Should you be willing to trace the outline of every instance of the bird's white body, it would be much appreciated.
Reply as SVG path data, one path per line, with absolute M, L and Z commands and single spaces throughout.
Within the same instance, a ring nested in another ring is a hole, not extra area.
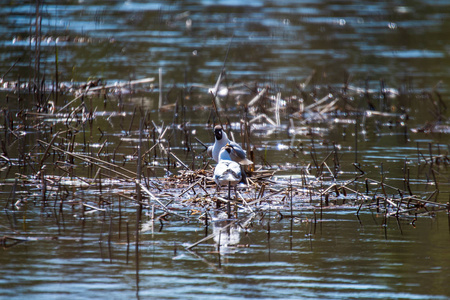
M 241 168 L 239 164 L 231 159 L 230 153 L 232 150 L 231 146 L 226 146 L 222 148 L 218 157 L 219 161 L 217 165 L 214 170 L 214 179 L 217 185 L 220 186 L 228 185 L 235 186 L 241 181 L 242 177 Z
M 230 153 L 230 160 L 234 161 L 240 164 L 245 165 L 253 164 L 253 162 L 246 158 L 246 153 L 241 146 L 234 142 L 229 140 L 226 133 L 219 124 L 214 128 L 215 142 L 213 146 L 208 147 L 208 153 L 215 161 L 219 162 L 219 155 L 222 148 L 228 145 L 233 149 Z

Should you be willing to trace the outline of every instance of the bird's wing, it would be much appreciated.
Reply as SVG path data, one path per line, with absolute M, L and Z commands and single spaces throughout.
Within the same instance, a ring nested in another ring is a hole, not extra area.
M 238 164 L 245 165 L 249 165 L 253 164 L 253 161 L 252 161 L 247 158 L 243 158 L 245 159 L 242 159 L 238 161 L 240 163 Z
M 228 144 L 233 148 L 233 149 L 232 153 L 237 157 L 241 158 L 239 159 L 244 159 L 246 157 L 246 153 L 242 148 L 240 145 L 235 142 L 231 141 L 230 140 Z
M 246 153 L 238 144 L 234 142 L 230 142 L 229 144 L 233 149 L 230 154 L 231 159 L 238 162 L 243 165 L 249 165 L 254 163 L 250 160 L 246 158 Z
M 209 146 L 207 149 L 207 155 L 212 158 L 213 156 L 213 149 L 214 147 L 213 146 Z

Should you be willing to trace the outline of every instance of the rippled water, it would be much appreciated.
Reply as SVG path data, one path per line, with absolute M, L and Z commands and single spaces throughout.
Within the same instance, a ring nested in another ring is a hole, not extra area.
M 66 296 L 73 298 L 111 297 L 119 298 L 194 299 L 212 297 L 216 299 L 266 298 L 283 298 L 346 299 L 353 298 L 376 299 L 406 299 L 446 298 L 450 291 L 445 281 L 449 272 L 450 260 L 446 250 L 449 246 L 447 216 L 441 213 L 435 218 L 423 218 L 418 220 L 413 227 L 409 222 L 390 220 L 387 228 L 381 225 L 380 217 L 365 213 L 357 219 L 353 211 L 337 211 L 324 213 L 322 221 L 315 224 L 286 220 L 278 221 L 275 216 L 263 222 L 255 222 L 248 232 L 231 231 L 241 246 L 221 250 L 220 257 L 215 246 L 202 246 L 194 252 L 186 252 L 180 242 L 195 241 L 204 236 L 202 225 L 171 222 L 160 231 L 142 233 L 139 254 L 139 271 L 135 266 L 134 243 L 128 250 L 122 234 L 122 239 L 118 239 L 118 227 L 114 225 L 110 243 L 106 228 L 108 221 L 104 222 L 101 217 L 88 217 L 83 227 L 79 220 L 70 215 L 65 216 L 65 228 L 49 228 L 45 232 L 61 236 L 59 240 L 51 241 L 28 242 L 2 252 L 3 279 L 1 283 L 4 297 L 18 299 L 30 295 L 41 298 L 60 298 Z M 53 216 L 49 216 L 40 224 L 53 223 Z M 303 213 L 301 219 L 312 218 L 312 213 Z
M 59 37 L 60 71 L 64 79 L 84 81 L 89 77 L 101 77 L 107 80 L 125 80 L 157 75 L 158 67 L 163 67 L 169 83 L 192 83 L 213 84 L 222 64 L 232 35 L 233 39 L 227 63 L 227 69 L 232 80 L 259 81 L 263 79 L 275 80 L 281 84 L 289 80 L 300 80 L 308 76 L 313 69 L 327 74 L 326 80 L 332 83 L 342 83 L 347 79 L 345 73 L 352 74 L 353 82 L 364 80 L 368 77 L 377 85 L 380 78 L 384 78 L 388 85 L 396 87 L 403 83 L 409 82 L 419 88 L 432 88 L 440 79 L 448 83 L 448 18 L 449 8 L 445 1 L 419 1 L 412 5 L 379 1 L 343 1 L 336 3 L 329 1 L 248 1 L 241 3 L 237 1 L 170 1 L 145 3 L 134 1 L 109 1 L 107 5 L 99 3 L 73 2 L 67 5 L 48 3 L 41 9 L 45 16 L 42 22 L 42 32 L 47 37 L 42 43 L 44 59 L 50 64 L 54 61 L 54 41 Z M 32 5 L 19 5 L 11 4 L 1 8 L 4 15 L 2 21 L 2 69 L 8 69 L 15 59 L 27 54 L 30 32 L 29 27 L 36 8 Z M 15 80 L 16 71 L 10 75 Z M 27 66 L 27 61 L 18 65 Z
M 356 87 L 379 89 L 382 78 L 388 88 L 412 91 L 410 118 L 407 128 L 395 126 L 389 118 L 370 120 L 358 133 L 358 158 L 368 177 L 380 179 L 382 171 L 391 185 L 403 186 L 405 164 L 411 169 L 411 184 L 415 192 L 425 197 L 434 190 L 433 177 L 427 166 L 418 163 L 418 149 L 427 156 L 430 144 L 433 153 L 448 153 L 449 133 L 414 133 L 411 127 L 420 127 L 435 119 L 422 95 L 436 87 L 445 104 L 449 107 L 450 6 L 444 1 L 387 2 L 389 1 L 157 1 L 150 2 L 122 1 L 95 2 L 75 1 L 65 4 L 46 1 L 42 8 L 41 70 L 47 81 L 54 81 L 55 54 L 58 50 L 59 82 L 85 82 L 95 77 L 108 83 L 158 76 L 158 69 L 162 67 L 165 94 L 172 88 L 193 87 L 186 104 L 190 131 L 208 144 L 212 138 L 208 123 L 210 99 L 201 85 L 214 86 L 225 59 L 228 84 L 244 82 L 247 86 L 268 84 L 285 95 L 299 94 L 296 86 L 314 73 L 310 86 L 336 87 L 347 81 Z M 106 196 L 115 203 L 104 212 L 94 212 L 82 217 L 76 207 L 62 210 L 42 206 L 37 195 L 19 210 L 5 209 L 0 216 L 0 235 L 28 236 L 32 240 L 11 247 L 11 239 L 1 252 L 0 287 L 4 298 L 79 299 L 87 298 L 222 299 L 260 298 L 307 299 L 445 299 L 449 297 L 449 218 L 445 212 L 405 219 L 387 218 L 375 211 L 362 210 L 357 218 L 355 207 L 339 207 L 321 212 L 311 209 L 295 210 L 295 219 L 283 218 L 273 209 L 264 218 L 256 216 L 246 228 L 232 227 L 220 234 L 220 248 L 211 240 L 189 251 L 185 247 L 226 224 L 214 222 L 207 228 L 193 216 L 189 222 L 174 219 L 151 226 L 149 210 L 142 213 L 145 231 L 141 234 L 137 256 L 135 240 L 136 207 L 131 204 L 118 205 L 114 188 L 107 188 Z M 314 139 L 305 133 L 289 134 L 288 119 L 283 119 L 281 129 L 270 130 L 263 124 L 255 125 L 253 135 L 258 152 L 257 164 L 269 156 L 268 169 L 281 169 L 279 175 L 296 176 L 299 168 L 312 163 L 310 152 L 313 143 L 319 159 L 326 157 L 335 141 L 340 150 L 344 176 L 352 177 L 355 145 L 354 121 L 319 124 Z M 110 100 L 105 106 L 97 99 L 98 114 L 90 132 L 98 142 L 93 148 L 98 149 L 106 137 L 111 151 L 121 141 L 128 145 L 117 156 L 124 160 L 135 151 L 136 123 L 129 137 L 125 138 L 134 107 L 141 104 L 150 110 L 151 118 L 158 125 L 173 122 L 173 111 L 158 112 L 158 92 L 147 92 L 150 87 L 146 85 L 143 93 Z M 34 22 L 35 6 L 11 2 L 0 7 L 0 73 L 5 81 L 31 78 L 30 69 L 34 64 L 29 23 Z M 16 174 L 23 170 L 1 170 L 0 205 L 7 208 Z M 30 128 L 26 135 L 9 149 L 13 157 L 24 147 L 30 150 L 43 133 Z M 449 195 L 448 169 L 442 165 L 436 174 L 440 181 L 439 202 L 447 203 Z M 224 114 L 228 114 L 236 132 L 240 116 L 234 103 L 224 102 Z M 180 136 L 175 135 L 173 151 L 189 163 L 192 157 L 184 152 Z M 68 188 L 77 197 L 97 199 L 96 192 Z M 163 104 L 175 103 L 178 96 L 169 93 Z M 115 114 L 121 100 L 125 102 L 123 114 Z M 0 104 L 6 108 L 10 103 L 2 93 Z M 73 97 L 69 94 L 59 101 L 69 102 Z M 238 246 L 226 247 L 225 240 Z M 96 130 L 103 127 L 105 136 Z

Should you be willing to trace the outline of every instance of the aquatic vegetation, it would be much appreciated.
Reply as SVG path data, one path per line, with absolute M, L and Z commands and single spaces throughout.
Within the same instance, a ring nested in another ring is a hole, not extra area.
M 432 190 L 414 194 L 406 160 L 403 170 L 402 188 L 397 184 L 391 184 L 381 169 L 381 180 L 368 177 L 358 152 L 358 134 L 364 135 L 371 130 L 383 131 L 383 127 L 400 132 L 405 137 L 415 133 L 431 132 L 431 129 L 409 129 L 411 109 L 399 100 L 413 95 L 404 96 L 396 89 L 367 90 L 348 85 L 307 90 L 308 80 L 299 86 L 299 94 L 283 97 L 280 92 L 273 93 L 270 85 L 250 89 L 246 84 L 240 85 L 241 92 L 222 100 L 213 95 L 189 95 L 189 98 L 200 97 L 198 102 L 209 101 L 210 115 L 204 127 L 207 131 L 219 121 L 233 140 L 236 132 L 240 137 L 242 147 L 254 163 L 245 168 L 249 185 L 238 188 L 234 198 L 227 199 L 215 187 L 213 172 L 214 163 L 205 152 L 212 140 L 203 142 L 196 135 L 202 126 L 193 126 L 186 118 L 187 113 L 199 109 L 179 99 L 170 108 L 159 105 L 159 112 L 144 106 L 135 106 L 131 115 L 125 108 L 144 95 L 150 99 L 155 92 L 161 97 L 161 90 L 134 88 L 154 82 L 153 78 L 106 85 L 99 79 L 58 91 L 60 104 L 50 97 L 30 107 L 22 105 L 19 97 L 34 97 L 26 92 L 28 85 L 8 83 L 3 91 L 8 100 L 1 114 L 2 144 L 1 171 L 11 191 L 5 202 L 5 208 L 12 210 L 24 209 L 31 203 L 38 206 L 77 210 L 80 216 L 94 212 L 104 212 L 121 198 L 142 208 L 152 209 L 152 220 L 162 222 L 168 218 L 196 219 L 206 224 L 225 204 L 233 209 L 235 222 L 244 216 L 264 214 L 268 211 L 277 211 L 279 218 L 295 218 L 300 211 L 312 211 L 319 216 L 313 222 L 319 222 L 323 210 L 354 209 L 357 215 L 363 209 L 373 210 L 387 218 L 405 218 L 413 220 L 421 216 L 449 210 L 448 204 L 437 201 L 441 185 L 448 187 L 448 182 L 439 182 L 449 165 L 448 152 L 432 153 L 433 145 L 429 144 L 429 154 L 424 154 L 417 143 L 417 165 L 426 170 Z M 337 143 L 322 149 L 320 140 L 338 126 L 355 128 L 353 154 L 354 162 L 345 167 L 341 161 L 343 148 Z M 258 142 L 260 136 L 268 136 L 284 132 L 294 141 L 289 145 L 279 143 L 272 148 Z M 290 159 L 286 163 L 266 155 L 268 151 L 290 153 L 295 160 L 302 155 L 303 163 Z M 439 125 L 425 125 L 429 128 L 445 128 L 443 102 L 435 101 Z M 151 116 L 162 113 L 168 116 L 173 113 L 172 123 L 167 125 Z M 294 143 L 298 136 L 308 137 L 312 140 L 308 147 Z M 39 91 L 45 96 L 53 87 L 44 87 Z M 17 152 L 13 152 L 14 144 L 24 144 Z M 229 110 L 231 103 L 237 103 L 237 109 Z M 377 109 L 373 103 L 378 99 L 381 106 Z M 15 169 L 13 178 L 6 175 Z M 190 214 L 193 210 L 201 213 Z

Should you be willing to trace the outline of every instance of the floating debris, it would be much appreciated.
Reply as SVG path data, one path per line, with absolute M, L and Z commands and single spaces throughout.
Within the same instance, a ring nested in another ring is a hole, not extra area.
M 395 101 L 402 93 L 394 89 L 367 90 L 347 85 L 306 90 L 310 79 L 299 85 L 299 94 L 286 96 L 269 84 L 259 85 L 238 84 L 228 88 L 226 97 L 220 94 L 226 73 L 222 71 L 212 91 L 207 94 L 211 105 L 198 108 L 212 112 L 206 126 L 209 132 L 217 123 L 234 144 L 237 132 L 241 141 L 239 145 L 247 154 L 250 164 L 244 168 L 248 185 L 238 186 L 233 197 L 217 190 L 210 158 L 206 150 L 210 147 L 195 136 L 197 132 L 186 119 L 186 98 L 180 98 L 174 103 L 162 105 L 163 89 L 158 89 L 159 100 L 158 113 L 174 113 L 173 122 L 167 125 L 150 117 L 151 111 L 136 105 L 132 113 L 123 111 L 123 96 L 132 92 L 135 86 L 153 84 L 154 78 L 109 84 L 97 78 L 84 84 L 64 83 L 57 85 L 42 85 L 41 94 L 56 90 L 74 97 L 62 103 L 50 98 L 14 113 L 6 105 L 1 112 L 0 129 L 3 133 L 0 166 L 3 173 L 15 167 L 18 171 L 5 207 L 12 210 L 27 209 L 27 203 L 35 203 L 43 207 L 69 208 L 82 218 L 87 214 L 105 213 L 120 201 L 151 211 L 151 222 L 142 224 L 141 231 L 152 230 L 156 221 L 162 225 L 174 218 L 205 223 L 224 212 L 226 206 L 230 226 L 241 225 L 256 216 L 275 210 L 278 218 L 291 218 L 296 222 L 303 222 L 301 212 L 308 211 L 319 212 L 338 209 L 354 209 L 356 216 L 363 210 L 375 211 L 385 217 L 412 219 L 422 216 L 450 210 L 449 204 L 436 201 L 441 183 L 439 169 L 449 166 L 448 153 L 439 148 L 433 153 L 433 146 L 429 144 L 427 153 L 417 145 L 417 164 L 427 169 L 428 184 L 433 190 L 414 194 L 411 187 L 408 168 L 405 164 L 402 190 L 391 185 L 382 173 L 382 180 L 372 179 L 358 162 L 357 127 L 364 135 L 367 127 L 408 130 L 409 110 Z M 342 146 L 330 141 L 316 140 L 326 136 L 334 126 L 355 128 L 354 164 L 344 167 L 340 161 Z M 441 102 L 435 101 L 434 112 L 438 119 L 423 126 L 410 129 L 413 134 L 449 133 Z M 22 148 L 14 156 L 10 150 L 14 144 L 28 136 L 32 132 L 39 132 L 39 136 L 29 150 Z M 267 150 L 310 158 L 297 163 L 272 161 Z M 215 239 L 219 246 L 237 244 L 231 236 L 217 239 L 224 229 L 220 229 L 208 238 L 186 246 L 188 250 L 209 239 Z M 257 143 L 257 137 L 285 133 L 291 140 L 277 141 L 273 144 Z M 2 91 L 18 93 L 31 84 L 17 82 L 4 82 Z M 118 143 L 109 141 L 114 135 L 106 136 L 113 118 L 121 119 L 120 129 L 115 131 Z M 111 95 L 116 100 L 111 111 L 99 110 L 98 103 L 109 105 Z M 226 113 L 230 100 L 234 105 L 233 122 Z M 310 146 L 305 148 L 297 136 L 311 138 Z M 378 96 L 384 101 L 377 109 L 375 103 Z M 326 151 L 325 157 L 319 158 L 318 149 Z M 142 89 L 147 93 L 154 93 L 152 87 Z M 4 236 L 4 244 L 12 239 Z

